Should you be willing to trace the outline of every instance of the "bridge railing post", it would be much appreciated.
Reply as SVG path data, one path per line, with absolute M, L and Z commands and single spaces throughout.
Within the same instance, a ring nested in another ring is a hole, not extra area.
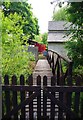
M 48 50 L 48 61 L 52 70 L 53 76 L 54 74 L 57 78 L 57 82 L 58 86 L 60 82 L 65 81 L 64 82 L 64 86 L 67 82 L 67 84 L 71 84 L 72 82 L 72 68 L 73 62 L 71 60 L 60 55 L 56 52 L 52 50 Z M 61 81 L 61 78 L 63 78 L 63 80 Z

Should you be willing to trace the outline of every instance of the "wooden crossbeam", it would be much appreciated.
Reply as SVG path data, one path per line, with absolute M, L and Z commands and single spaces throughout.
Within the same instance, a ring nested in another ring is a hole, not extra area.
M 9 117 L 15 114 L 15 113 L 21 109 L 26 105 L 27 105 L 32 102 L 32 101 L 34 98 L 39 96 L 40 95 L 40 91 L 39 91 L 37 92 L 36 92 L 29 96 L 29 98 L 25 99 L 23 102 L 18 105 L 13 109 L 6 115 L 4 115 L 3 120 L 9 118 L 11 118 Z
M 49 92 L 83 92 L 83 86 L 44 86 L 43 89 Z
M 34 86 L 22 85 L 11 85 L 13 86 L 9 85 L 2 85 L 2 90 L 5 91 L 36 91 L 40 90 L 40 86 Z
M 78 116 L 72 111 L 70 110 L 72 109 L 70 109 L 63 103 L 59 100 L 56 99 L 51 93 L 47 92 L 45 92 L 45 94 L 50 100 L 51 98 L 51 100 L 53 103 L 58 105 L 61 109 L 69 114 L 72 119 L 75 119 L 76 118 L 77 120 Z

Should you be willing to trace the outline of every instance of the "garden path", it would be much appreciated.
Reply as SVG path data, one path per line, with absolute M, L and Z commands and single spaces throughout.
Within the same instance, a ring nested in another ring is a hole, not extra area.
M 33 85 L 36 85 L 37 84 L 36 79 L 39 74 L 41 77 L 41 86 L 43 86 L 43 77 L 46 76 L 47 76 L 48 81 L 47 79 L 47 85 L 50 85 L 51 83 L 51 77 L 53 76 L 52 71 L 49 64 L 48 65 L 48 61 L 45 59 L 39 59 L 35 67 L 35 69 L 33 73 Z

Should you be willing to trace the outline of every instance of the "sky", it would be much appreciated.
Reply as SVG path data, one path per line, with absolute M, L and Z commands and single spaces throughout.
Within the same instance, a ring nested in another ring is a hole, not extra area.
M 53 11 L 55 4 L 51 4 L 50 2 L 57 1 L 61 1 L 59 0 L 28 0 L 28 1 L 32 6 L 33 10 L 32 10 L 34 14 L 38 19 L 38 23 L 40 28 L 40 33 L 43 33 L 48 32 L 48 21 L 51 21 L 52 19 Z M 79 2 L 83 1 L 83 0 L 60 0 L 63 1 L 78 2 Z M 58 9 L 56 6 L 56 11 Z
M 29 2 L 32 6 L 33 10 L 32 10 L 34 15 L 38 18 L 38 22 L 40 29 L 40 33 L 43 33 L 48 32 L 48 21 L 51 21 L 52 19 L 54 5 L 53 5 L 49 3 L 53 0 L 28 0 Z

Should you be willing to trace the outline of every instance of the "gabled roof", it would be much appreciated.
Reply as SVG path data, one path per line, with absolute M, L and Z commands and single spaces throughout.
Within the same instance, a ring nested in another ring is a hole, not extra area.
M 58 31 L 69 30 L 69 27 L 71 23 L 67 23 L 66 21 L 49 21 L 48 26 L 48 31 Z

